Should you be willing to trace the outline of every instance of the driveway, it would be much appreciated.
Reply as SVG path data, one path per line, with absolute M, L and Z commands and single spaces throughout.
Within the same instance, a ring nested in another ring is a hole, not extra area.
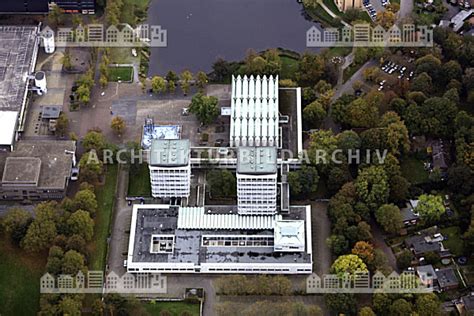
M 127 246 L 128 246 L 129 234 L 125 232 L 130 229 L 131 217 L 131 207 L 127 205 L 125 198 L 127 193 L 129 176 L 127 168 L 123 166 L 120 166 L 118 175 L 118 179 L 116 197 L 111 236 L 109 241 L 108 260 L 108 270 L 113 271 L 119 275 L 121 275 L 126 272 L 122 262 L 126 259 Z
M 352 75 L 352 77 L 343 84 L 342 85 L 337 87 L 335 93 L 333 97 L 333 100 L 337 100 L 339 98 L 344 94 L 352 94 L 353 90 L 352 86 L 354 82 L 359 81 L 363 82 L 363 73 L 365 69 L 369 67 L 376 66 L 378 61 L 374 60 L 370 60 L 360 67 L 360 68 L 357 72 Z
M 371 223 L 371 228 L 374 241 L 374 246 L 379 249 L 381 249 L 384 253 L 387 259 L 389 265 L 391 266 L 394 271 L 398 271 L 396 258 L 391 248 L 387 245 L 385 241 L 385 237 L 378 224 L 373 221 Z
M 405 18 L 410 17 L 414 7 L 414 0 L 401 0 L 400 4 L 400 8 L 398 18 L 399 21 Z
M 320 276 L 329 273 L 332 260 L 331 252 L 326 243 L 326 239 L 331 235 L 331 227 L 329 219 L 327 215 L 327 210 L 328 202 L 311 202 L 312 222 L 313 253 L 314 267 L 313 271 Z

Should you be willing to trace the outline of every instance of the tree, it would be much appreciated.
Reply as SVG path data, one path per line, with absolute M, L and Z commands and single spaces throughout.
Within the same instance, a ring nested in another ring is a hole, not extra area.
M 434 223 L 440 219 L 441 215 L 445 212 L 445 208 L 443 204 L 441 196 L 429 195 L 424 194 L 419 197 L 418 205 L 414 209 L 415 212 L 419 213 L 421 219 L 430 223 Z
M 183 92 L 184 95 L 187 95 L 189 92 L 190 86 L 190 82 L 193 78 L 193 76 L 191 72 L 187 70 L 186 70 L 181 73 L 181 88 Z
M 116 116 L 112 119 L 111 124 L 111 128 L 117 135 L 121 135 L 124 131 L 126 127 L 126 124 L 123 118 L 119 116 Z
M 68 51 L 64 52 L 62 59 L 61 57 L 61 62 L 65 70 L 71 70 L 73 66 L 72 64 L 71 55 Z
M 203 125 L 207 125 L 211 123 L 216 119 L 219 114 L 218 99 L 213 96 L 205 96 L 198 92 L 192 99 L 191 103 L 189 107 L 189 112 L 195 114 L 198 119 Z
M 316 168 L 311 166 L 303 165 L 301 169 L 296 171 L 293 171 L 288 174 L 288 181 L 290 188 L 292 194 L 296 195 L 300 195 L 300 194 L 305 196 L 312 193 L 316 192 L 319 179 L 318 172 Z
M 78 191 L 75 196 L 73 201 L 74 209 L 75 210 L 83 210 L 89 212 L 89 214 L 94 215 L 97 210 L 98 206 L 95 193 L 89 189 L 83 189 L 79 191 Z
M 84 105 L 88 105 L 90 101 L 90 97 L 91 89 L 88 87 L 84 85 L 80 85 L 76 91 L 79 102 L 80 102 Z
M 280 73 L 282 65 L 282 61 L 281 60 L 279 51 L 276 49 L 268 49 L 263 55 L 264 57 L 266 62 L 265 71 L 266 74 L 274 75 L 278 75 Z
M 225 170 L 217 170 L 213 169 L 207 173 L 206 179 L 207 183 L 210 187 L 210 192 L 212 197 L 216 198 L 223 197 L 231 197 L 236 195 L 236 181 L 235 177 L 231 171 Z
M 387 201 L 389 194 L 389 189 L 387 176 L 382 166 L 371 166 L 361 170 L 355 182 L 355 186 L 357 193 L 361 200 L 369 206 L 373 210 L 378 208 L 379 206 Z
M 65 113 L 63 112 L 62 111 L 56 122 L 56 132 L 55 130 L 56 135 L 63 137 L 66 133 L 69 126 L 69 121 Z
M 232 68 L 230 63 L 221 58 L 218 58 L 214 63 L 212 67 L 213 69 L 212 75 L 214 80 L 218 82 L 222 82 L 226 80 L 232 73 Z
M 82 311 L 82 303 L 76 299 L 72 297 L 65 296 L 60 302 L 59 304 L 59 308 L 60 312 L 62 315 L 75 316 L 80 316 Z
M 350 276 L 356 272 L 368 272 L 366 265 L 359 256 L 352 254 L 348 255 L 343 255 L 338 257 L 334 262 L 331 267 L 331 273 L 336 274 L 341 277 L 347 272 Z
M 94 150 L 98 153 L 101 154 L 104 148 L 106 148 L 106 142 L 105 138 L 101 132 L 90 130 L 84 137 L 82 141 L 82 144 L 86 152 L 87 151 Z
M 324 58 L 319 54 L 314 54 L 309 52 L 305 52 L 301 57 L 298 64 L 298 69 L 296 74 L 296 78 L 298 82 L 301 86 L 313 86 L 321 79 L 325 69 Z
M 56 26 L 61 24 L 63 20 L 64 16 L 64 12 L 63 11 L 58 5 L 55 4 L 51 6 L 50 9 L 48 16 L 48 20 L 49 24 L 54 25 Z
M 313 101 L 313 102 L 306 106 L 303 111 L 303 116 L 305 120 L 309 125 L 309 126 L 314 128 L 319 127 L 323 120 L 326 116 L 326 111 L 322 104 L 318 101 Z
M 33 220 L 31 214 L 27 211 L 23 209 L 19 208 L 14 208 L 9 210 L 3 220 L 2 225 L 5 231 L 16 245 L 19 245 L 21 241 L 27 233 L 28 228 Z
M 72 275 L 76 275 L 79 271 L 84 269 L 85 267 L 84 259 L 83 255 L 78 252 L 74 250 L 70 250 L 65 253 L 63 261 L 62 270 L 63 273 Z
M 90 183 L 98 183 L 99 178 L 102 174 L 103 168 L 103 163 L 99 159 L 96 153 L 92 150 L 84 154 L 81 158 L 79 163 L 80 171 L 80 176 L 81 180 Z
M 77 235 L 73 235 L 67 240 L 66 249 L 69 250 L 74 250 L 81 253 L 86 253 L 86 242 L 82 236 L 75 234 Z
M 335 166 L 330 168 L 327 181 L 327 185 L 328 189 L 332 192 L 335 192 L 339 190 L 344 184 L 349 182 L 352 181 L 352 177 L 350 173 L 349 169 L 347 165 L 337 165 Z
M 208 78 L 205 72 L 204 72 L 201 71 L 197 73 L 196 78 L 196 84 L 198 88 L 199 92 L 204 93 L 205 88 L 208 82 Z
M 79 235 L 83 237 L 86 241 L 90 241 L 92 239 L 94 231 L 94 222 L 87 211 L 78 210 L 72 214 L 67 221 L 68 228 L 70 233 Z
M 366 265 L 370 265 L 373 263 L 375 256 L 374 251 L 374 247 L 370 243 L 363 241 L 358 241 L 354 246 L 352 250 L 352 254 L 356 255 L 363 260 Z
M 347 108 L 345 121 L 352 127 L 372 127 L 376 126 L 379 119 L 378 109 L 375 105 L 368 102 L 365 99 L 359 98 L 349 104 Z
M 412 261 L 413 259 L 413 255 L 410 250 L 406 249 L 405 248 L 397 257 L 397 265 L 399 269 L 404 270 L 411 266 Z
M 399 209 L 396 205 L 390 204 L 385 204 L 378 208 L 375 212 L 375 216 L 377 221 L 382 227 L 386 232 L 393 234 L 398 233 L 403 226 L 403 219 Z
M 166 83 L 165 79 L 159 76 L 153 76 L 151 82 L 151 88 L 154 93 L 162 93 L 166 92 Z
M 432 82 L 432 78 L 425 72 L 423 72 L 416 76 L 412 82 L 412 91 L 419 91 L 424 93 L 427 94 L 427 95 L 431 93 L 433 83 Z
M 395 176 L 391 177 L 389 181 L 390 185 L 390 191 L 389 200 L 390 200 L 397 203 L 405 201 L 408 196 L 410 186 L 410 182 L 403 177 L 399 175 L 393 175 Z
M 325 294 L 325 301 L 328 308 L 334 312 L 338 314 L 342 314 L 353 315 L 356 313 L 357 303 L 353 293 L 339 293 L 337 294 Z
M 363 307 L 359 310 L 358 316 L 376 316 L 376 315 L 372 309 L 371 307 L 367 306 Z
M 394 25 L 396 18 L 396 17 L 395 13 L 388 10 L 384 10 L 384 11 L 378 13 L 376 18 L 376 22 L 377 24 L 382 26 L 384 29 L 388 29 L 392 27 Z
M 47 261 L 46 268 L 47 272 L 52 274 L 54 275 L 58 275 L 61 273 L 62 267 L 62 261 L 64 256 L 64 252 L 63 251 L 60 247 L 56 246 L 52 246 L 49 250 L 48 260 Z
M 400 299 L 395 300 L 389 308 L 390 314 L 390 315 L 397 316 L 402 316 L 411 315 L 412 313 L 412 305 L 404 299 L 400 298 Z
M 417 297 L 415 305 L 419 316 L 437 316 L 442 315 L 441 306 L 439 299 L 435 294 L 431 293 L 426 293 L 428 294 L 421 294 Z
M 38 252 L 43 250 L 47 248 L 52 242 L 57 235 L 56 225 L 53 220 L 47 219 L 40 219 L 36 218 L 28 228 L 27 232 L 25 236 L 21 242 L 21 246 L 26 250 L 32 252 Z
M 336 255 L 341 255 L 345 253 L 346 253 L 349 248 L 349 244 L 346 238 L 342 235 L 331 235 L 326 241 L 326 242 L 332 253 Z

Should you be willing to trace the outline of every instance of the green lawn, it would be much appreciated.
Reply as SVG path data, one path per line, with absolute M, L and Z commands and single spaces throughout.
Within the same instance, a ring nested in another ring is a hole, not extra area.
M 191 304 L 181 301 L 177 301 L 175 302 L 155 302 L 145 303 L 145 310 L 151 315 L 160 315 L 160 312 L 164 311 L 168 311 L 172 316 L 179 316 L 185 311 L 189 312 L 193 316 L 200 316 L 200 304 Z
M 314 9 L 312 8 L 305 8 L 305 12 L 314 20 L 321 23 L 325 27 L 329 26 L 336 27 L 342 27 L 342 22 L 338 21 L 329 15 L 321 6 L 321 5 L 317 4 Z
M 410 183 L 415 185 L 425 183 L 429 180 L 429 176 L 428 172 L 424 168 L 424 166 L 422 161 L 414 157 L 405 156 L 401 163 L 401 168 L 402 174 Z
M 339 10 L 334 1 L 332 0 L 323 0 L 323 2 L 329 9 L 331 11 L 335 14 L 339 16 L 342 16 L 343 14 L 343 12 L 339 11 Z
M 443 236 L 448 237 L 448 240 L 443 241 L 444 246 L 449 249 L 451 253 L 455 256 L 459 256 L 463 255 L 464 249 L 463 244 L 463 240 L 461 239 L 461 235 L 459 227 L 455 226 L 451 226 L 453 227 L 448 227 L 440 230 Z
M 281 79 L 294 79 L 296 71 L 297 71 L 298 67 L 298 60 L 294 58 L 284 55 L 280 57 L 282 64 L 282 66 L 280 74 Z
M 132 81 L 133 77 L 133 68 L 131 67 L 109 67 L 109 81 L 115 82 L 120 80 L 121 81 L 127 82 Z
M 1 255 L 0 266 L 0 315 L 35 315 L 39 310 L 40 284 L 40 278 L 44 272 L 45 258 L 37 254 L 27 254 L 23 251 L 11 245 L 3 237 L 0 241 L 0 251 Z
M 129 179 L 128 192 L 128 196 L 135 197 L 141 196 L 142 197 L 151 197 L 150 175 L 148 165 L 144 163 L 138 166 L 135 170 L 131 168 Z
M 96 193 L 98 205 L 98 210 L 96 214 L 94 231 L 93 244 L 89 245 L 90 249 L 91 257 L 89 265 L 90 270 L 104 270 L 107 248 L 107 239 L 109 235 L 110 228 L 112 217 L 115 198 L 118 168 L 118 165 L 107 165 L 106 178 L 104 185 L 96 189 Z
M 328 58 L 344 56 L 346 56 L 350 54 L 352 50 L 352 47 L 332 47 L 324 51 L 324 53 L 327 57 Z

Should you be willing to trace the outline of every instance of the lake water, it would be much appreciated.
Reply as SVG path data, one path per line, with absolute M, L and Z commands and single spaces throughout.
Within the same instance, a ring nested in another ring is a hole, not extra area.
M 194 73 L 201 70 L 208 72 L 212 69 L 213 62 L 219 57 L 229 61 L 243 60 L 249 47 L 259 51 L 271 48 L 280 47 L 299 52 L 316 49 L 306 47 L 306 32 L 314 23 L 306 20 L 302 13 L 302 5 L 295 0 L 151 0 L 148 16 L 148 25 L 158 25 L 167 30 L 168 38 L 168 44 L 166 48 L 152 48 L 149 75 L 162 75 L 171 70 L 179 72 L 187 68 Z

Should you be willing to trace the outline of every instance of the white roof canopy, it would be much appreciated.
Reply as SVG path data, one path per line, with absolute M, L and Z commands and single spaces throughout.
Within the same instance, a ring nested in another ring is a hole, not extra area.
M 230 144 L 235 147 L 244 146 L 278 146 L 279 142 L 279 111 L 278 88 L 278 76 L 274 77 L 272 76 L 254 77 L 253 75 L 249 77 L 245 76 L 232 77 L 231 119 Z
M 0 145 L 5 146 L 12 146 L 15 136 L 16 129 L 18 117 L 18 111 L 0 111 Z
M 261 230 L 274 229 L 275 221 L 280 220 L 282 215 L 270 216 L 257 215 L 255 216 L 245 216 L 239 215 L 235 212 L 227 214 L 221 212 L 219 213 L 212 213 L 208 210 L 206 211 L 204 207 L 184 207 L 179 209 L 178 220 L 178 224 L 177 222 L 178 229 L 240 229 L 244 230 L 249 229 Z

